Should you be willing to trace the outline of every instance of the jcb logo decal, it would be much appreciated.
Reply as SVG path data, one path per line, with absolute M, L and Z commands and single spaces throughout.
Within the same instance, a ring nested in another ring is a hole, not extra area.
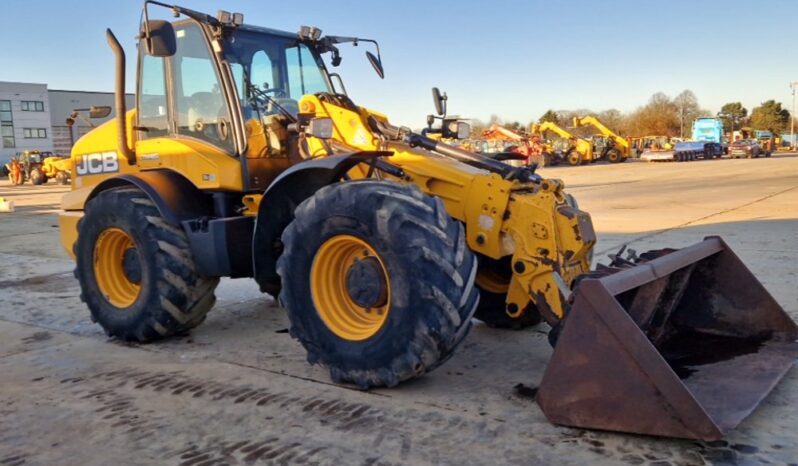
M 114 151 L 99 153 L 87 154 L 79 156 L 78 162 L 76 166 L 76 172 L 78 176 L 118 172 L 119 170 L 118 154 Z

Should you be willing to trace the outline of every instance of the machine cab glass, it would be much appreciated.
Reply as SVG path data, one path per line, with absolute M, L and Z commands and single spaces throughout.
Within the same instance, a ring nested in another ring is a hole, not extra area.
M 202 30 L 198 25 L 191 22 L 175 24 L 177 51 L 171 58 L 152 57 L 141 51 L 138 110 L 139 139 L 155 138 L 173 134 L 199 140 L 217 147 L 228 153 L 235 153 L 234 139 L 232 135 L 230 113 L 225 98 L 218 68 Z

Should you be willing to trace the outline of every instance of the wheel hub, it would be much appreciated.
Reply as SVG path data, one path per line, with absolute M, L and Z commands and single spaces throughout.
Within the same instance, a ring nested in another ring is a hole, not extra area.
M 382 267 L 378 260 L 374 257 L 366 257 L 366 258 L 355 262 L 349 269 L 347 273 L 346 280 L 347 290 L 352 301 L 359 306 L 366 308 L 380 307 L 385 305 L 387 301 L 387 288 Z
M 340 234 L 327 239 L 317 250 L 310 270 L 310 285 L 311 297 L 319 317 L 333 334 L 343 339 L 353 341 L 362 341 L 370 338 L 378 333 L 387 319 L 391 306 L 391 294 L 390 279 L 385 264 L 372 246 L 361 238 L 346 234 Z
M 122 265 L 125 276 L 129 281 L 136 284 L 140 284 L 142 272 L 139 254 L 135 248 L 129 248 L 124 252 Z
M 120 309 L 126 309 L 136 302 L 141 290 L 142 268 L 135 243 L 130 235 L 120 228 L 111 227 L 101 232 L 94 245 L 94 277 L 101 293 L 110 304 Z

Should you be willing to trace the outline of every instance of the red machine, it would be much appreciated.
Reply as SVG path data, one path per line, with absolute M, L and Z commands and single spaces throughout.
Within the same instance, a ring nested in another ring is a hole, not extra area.
M 488 141 L 506 141 L 515 143 L 507 148 L 506 152 L 517 154 L 522 157 L 519 159 L 526 165 L 536 164 L 540 166 L 552 165 L 552 159 L 550 153 L 537 135 L 530 136 L 517 133 L 507 128 L 496 124 L 493 124 L 480 135 L 482 139 Z

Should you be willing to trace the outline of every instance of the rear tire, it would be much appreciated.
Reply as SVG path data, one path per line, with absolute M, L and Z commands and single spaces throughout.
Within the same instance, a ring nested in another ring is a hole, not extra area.
M 56 183 L 60 185 L 64 185 L 69 184 L 69 176 L 65 173 L 67 172 L 60 171 L 56 173 L 55 177 Z
M 607 160 L 611 163 L 619 163 L 624 161 L 625 160 L 622 155 L 618 150 L 612 149 L 607 153 Z
M 94 320 L 104 328 L 107 334 L 128 341 L 145 342 L 185 332 L 200 324 L 215 302 L 214 291 L 220 278 L 203 277 L 197 273 L 187 238 L 182 230 L 166 223 L 153 203 L 144 193 L 136 188 L 123 187 L 103 191 L 86 205 L 85 215 L 78 224 L 79 237 L 75 244 L 77 266 L 75 272 L 81 286 L 81 298 L 88 306 Z M 110 261 L 108 268 L 99 268 L 94 264 L 104 262 L 102 258 L 115 254 L 114 243 L 125 236 L 129 239 L 128 247 L 123 252 L 119 266 L 123 274 L 113 267 L 115 261 Z M 132 284 L 139 289 L 137 293 L 126 293 Z M 121 293 L 113 284 L 123 283 Z M 109 286 L 108 276 L 115 278 Z
M 477 267 L 476 258 L 466 245 L 464 227 L 448 215 L 440 199 L 424 195 L 416 186 L 371 180 L 340 182 L 323 188 L 296 208 L 295 218 L 282 235 L 284 250 L 278 261 L 277 270 L 282 279 L 281 304 L 287 309 L 291 334 L 307 351 L 308 362 L 321 364 L 329 369 L 332 380 L 337 383 L 350 383 L 362 388 L 392 386 L 430 371 L 447 360 L 468 332 L 480 295 L 474 284 Z M 328 253 L 339 240 L 352 242 L 352 238 L 360 244 L 365 258 L 351 260 L 342 252 Z M 352 282 L 349 278 L 360 262 L 376 266 L 377 274 Z M 359 305 L 361 296 L 381 296 L 382 301 Z M 315 263 L 326 264 L 324 269 L 314 270 Z M 382 320 L 374 320 L 375 308 Z M 347 258 L 330 262 L 329 257 Z
M 567 161 L 569 165 L 573 166 L 577 166 L 581 164 L 582 163 L 582 159 L 580 154 L 576 151 L 572 151 L 568 153 L 567 157 Z

